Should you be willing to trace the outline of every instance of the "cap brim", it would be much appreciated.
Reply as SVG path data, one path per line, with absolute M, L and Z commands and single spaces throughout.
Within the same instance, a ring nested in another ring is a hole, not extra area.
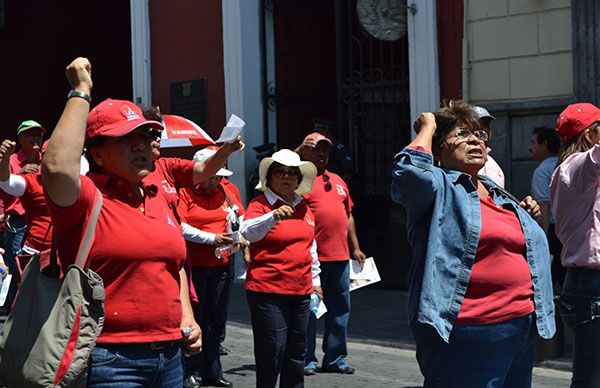
M 119 125 L 104 129 L 101 133 L 98 133 L 93 136 L 119 137 L 124 136 L 137 129 L 143 126 L 148 126 L 153 129 L 161 131 L 165 129 L 162 123 L 152 120 L 144 120 L 140 121 L 136 120 L 138 122 L 132 126 L 133 123 L 129 122 L 121 123 Z
M 46 133 L 46 129 L 44 127 L 40 126 L 34 126 L 36 125 L 20 129 L 17 133 L 17 135 L 19 135 L 24 132 L 31 129 L 36 129 L 36 128 L 40 129 L 43 133 Z

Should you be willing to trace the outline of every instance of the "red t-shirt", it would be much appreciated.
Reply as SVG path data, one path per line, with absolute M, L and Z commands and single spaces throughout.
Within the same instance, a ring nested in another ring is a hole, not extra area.
M 524 235 L 519 220 L 514 212 L 497 205 L 490 199 L 480 199 L 482 225 L 479 242 L 466 293 L 456 323 L 463 324 L 486 324 L 497 323 L 529 314 L 534 311 L 532 277 L 525 256 L 526 248 Z
M 262 239 L 250 244 L 251 261 L 248 265 L 246 280 L 246 289 L 258 292 L 299 295 L 307 295 L 313 292 L 311 267 L 312 269 L 312 258 L 310 250 L 314 240 L 314 216 L 303 199 L 295 208 L 291 218 L 277 222 Z M 244 219 L 249 220 L 273 211 L 286 203 L 278 199 L 272 206 L 264 194 L 252 200 L 248 206 Z
M 221 179 L 221 184 L 223 187 L 228 189 L 237 199 L 241 204 L 243 202 L 241 196 L 241 194 L 238 187 L 233 183 L 226 178 L 222 178 L 224 179 Z
M 24 244 L 39 251 L 45 250 L 51 248 L 52 235 L 50 215 L 47 207 L 45 195 L 43 190 L 41 174 L 26 174 L 21 176 L 25 179 L 26 186 L 24 194 L 20 197 L 20 201 L 25 211 L 25 215 L 27 219 L 28 231 L 26 240 Z
M 178 212 L 181 218 L 181 221 L 204 231 L 214 233 L 225 233 L 227 224 L 226 218 L 228 214 L 229 205 L 222 191 L 218 187 L 208 194 L 204 194 L 193 189 L 182 189 L 180 192 L 180 202 L 178 208 Z M 216 245 L 202 244 L 186 241 L 187 252 L 193 267 L 208 267 L 225 266 L 229 264 L 229 256 L 222 259 L 216 259 L 215 252 Z M 224 189 L 231 202 L 239 208 L 238 215 L 244 215 L 244 210 L 243 206 L 240 202 L 225 186 Z
M 336 174 L 326 171 L 324 174 L 317 176 L 314 182 L 312 192 L 304 195 L 305 200 L 313 213 L 315 217 L 315 231 L 319 261 L 323 262 L 332 261 L 342 261 L 350 259 L 348 243 L 348 215 L 351 211 L 353 207 L 353 203 L 350 197 L 347 186 L 343 180 Z M 327 185 L 330 190 L 326 190 L 326 183 L 324 179 L 325 174 L 329 177 L 329 182 L 332 186 Z
M 5 214 L 11 214 L 16 215 L 25 216 L 25 211 L 22 206 L 19 198 L 9 195 L 0 189 L 1 196 L 4 203 Z M 10 174 L 19 174 L 20 170 L 26 165 L 32 163 L 22 149 L 15 153 L 10 156 Z M 40 166 L 41 160 L 40 156 L 38 164 L 36 165 Z
M 176 158 L 160 158 L 154 162 L 154 168 L 144 180 L 145 183 L 151 184 L 155 185 L 162 190 L 168 202 L 172 214 L 178 223 L 181 223 L 177 212 L 177 208 L 179 200 L 178 190 L 182 188 L 193 188 L 193 174 L 190 174 L 190 170 L 193 170 L 195 163 L 194 161 Z
M 65 268 L 73 262 L 92 208 L 96 186 L 103 194 L 103 202 L 88 262 L 89 267 L 103 278 L 105 289 L 105 317 L 104 328 L 98 341 L 104 343 L 128 343 L 176 340 L 181 338 L 180 325 L 182 315 L 179 272 L 183 265 L 186 253 L 180 225 L 172 220 L 168 201 L 163 190 L 152 184 L 142 184 L 146 198 L 140 199 L 126 180 L 96 173 L 81 177 L 81 188 L 78 200 L 71 206 L 62 208 L 55 205 L 47 198 L 49 208 L 58 241 L 57 247 L 61 265 Z

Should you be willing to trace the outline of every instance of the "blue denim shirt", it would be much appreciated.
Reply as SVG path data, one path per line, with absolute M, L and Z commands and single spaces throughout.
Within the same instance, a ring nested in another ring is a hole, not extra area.
M 407 215 L 407 234 L 412 247 L 413 261 L 409 276 L 409 289 L 408 312 L 409 319 L 432 325 L 448 343 L 454 322 L 460 310 L 469 280 L 478 245 L 481 228 L 481 214 L 478 192 L 469 175 L 456 171 L 435 167 L 432 155 L 415 149 L 405 148 L 395 158 L 392 174 L 391 198 L 405 208 Z M 534 292 L 535 315 L 538 332 L 542 338 L 551 338 L 555 331 L 553 295 L 548 246 L 545 234 L 533 218 L 489 179 L 481 176 L 481 180 L 490 190 L 496 204 L 516 210 L 526 241 L 526 257 L 531 273 Z

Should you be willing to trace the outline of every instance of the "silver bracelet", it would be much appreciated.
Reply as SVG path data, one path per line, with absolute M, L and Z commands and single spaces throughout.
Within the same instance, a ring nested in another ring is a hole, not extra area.
M 87 102 L 91 104 L 91 96 L 88 94 L 87 93 L 74 90 L 72 90 L 68 93 L 67 98 L 68 99 L 75 97 L 78 97 L 83 99 L 87 101 Z

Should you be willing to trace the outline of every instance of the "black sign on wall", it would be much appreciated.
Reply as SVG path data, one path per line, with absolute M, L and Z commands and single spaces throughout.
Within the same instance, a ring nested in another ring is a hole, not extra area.
M 171 99 L 171 114 L 182 116 L 193 121 L 201 127 L 206 128 L 207 124 L 207 107 L 206 84 L 206 78 L 194 80 L 177 82 L 171 83 L 170 91 Z

